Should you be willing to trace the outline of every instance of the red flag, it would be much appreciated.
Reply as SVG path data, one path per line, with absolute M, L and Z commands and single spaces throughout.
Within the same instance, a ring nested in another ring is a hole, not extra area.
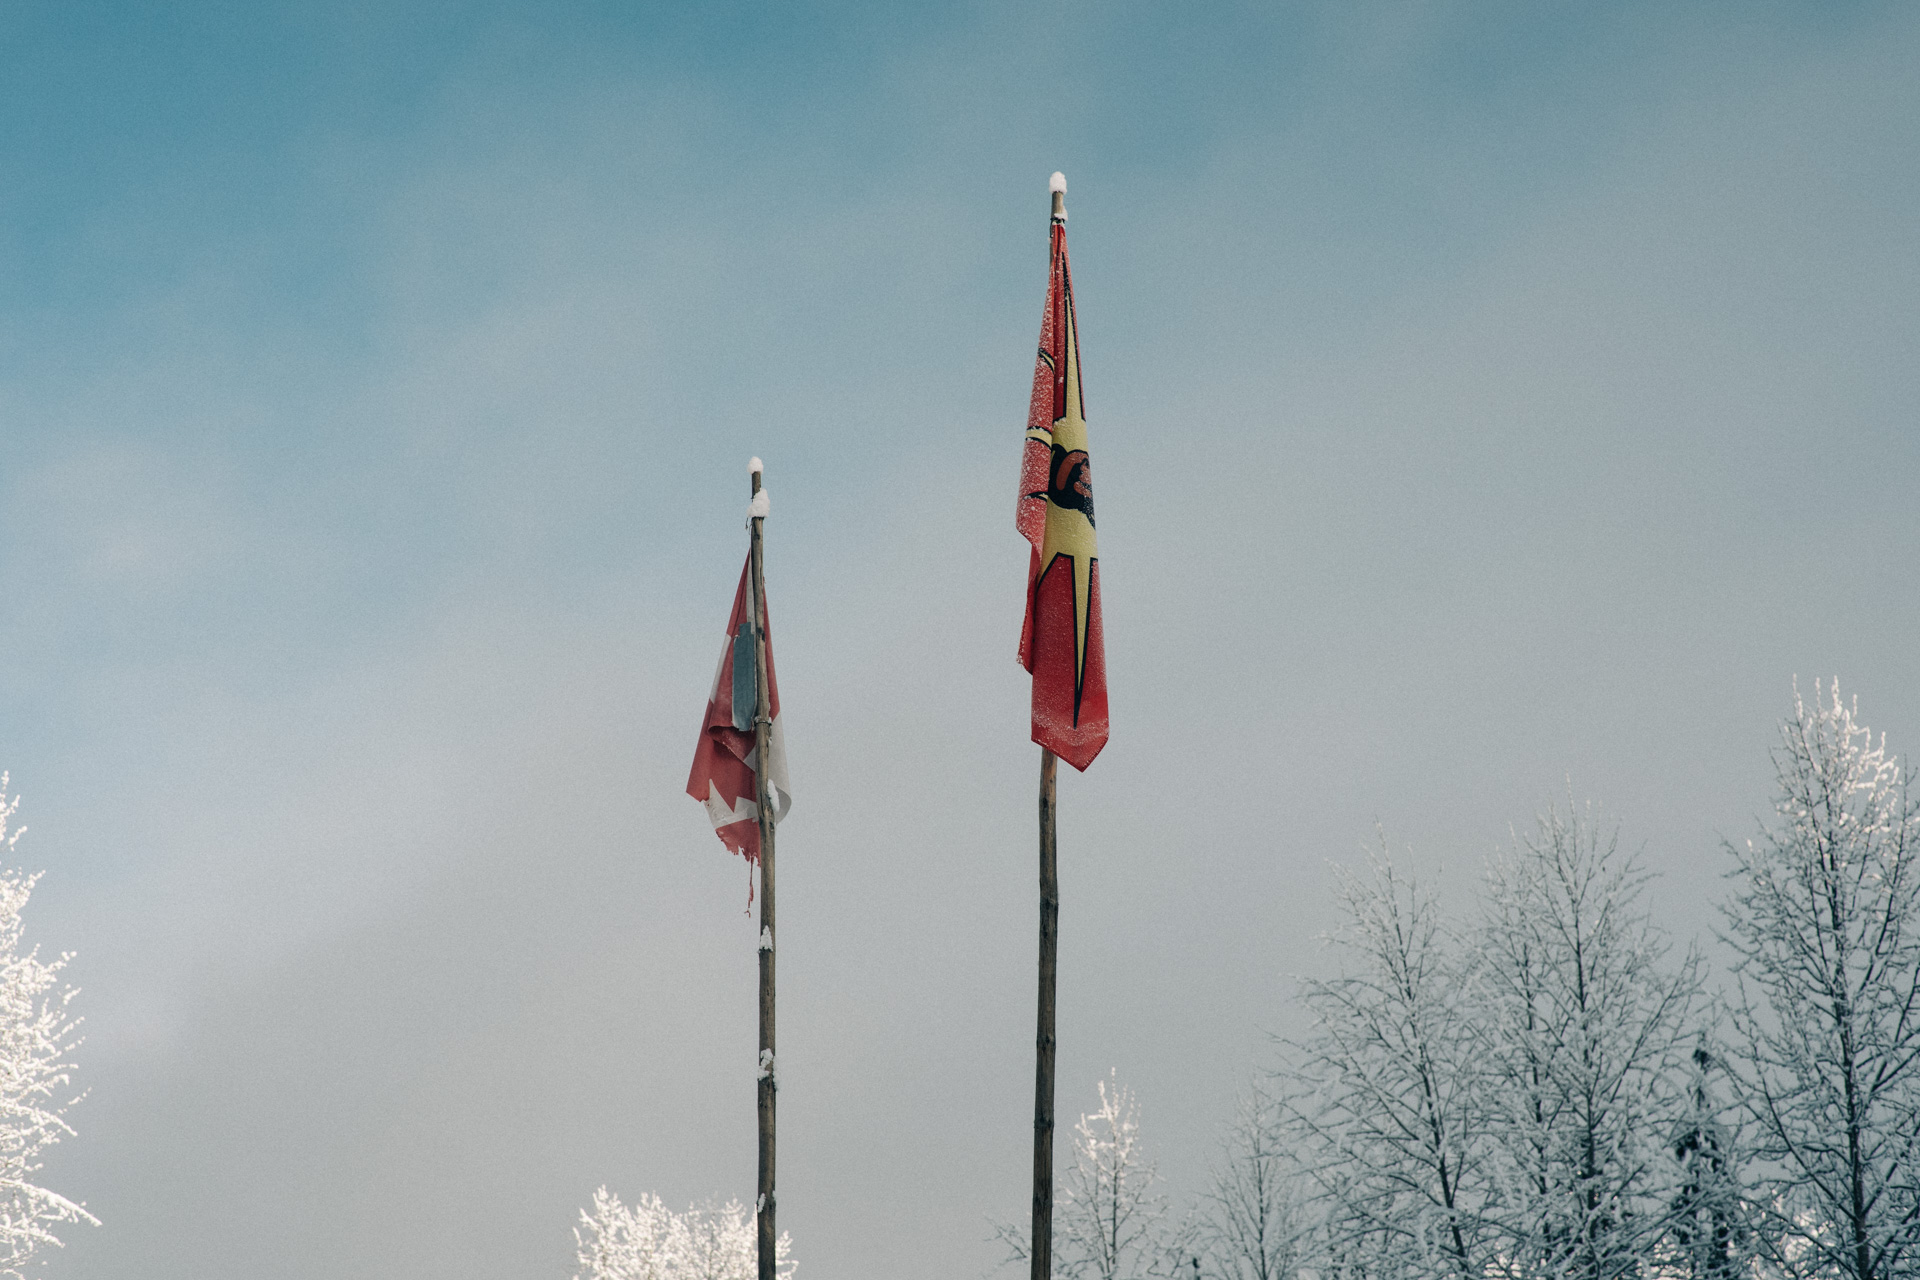
M 1017 510 L 1016 526 L 1031 544 L 1027 607 L 1018 656 L 1032 676 L 1032 740 L 1083 771 L 1099 753 L 1108 739 L 1108 709 L 1100 605 L 1099 568 L 1074 307 L 1063 212 L 1057 212 L 1052 224 L 1049 284 L 1036 365 Z M 1056 174 L 1056 190 L 1065 190 Z
M 759 765 L 754 722 L 757 677 L 748 575 L 751 570 L 751 555 L 741 577 L 687 787 L 688 794 L 705 803 L 717 835 L 728 848 L 756 863 L 760 852 L 756 775 Z M 769 737 L 768 788 L 776 823 L 785 816 L 791 804 L 770 635 L 769 620 L 766 664 L 771 722 Z

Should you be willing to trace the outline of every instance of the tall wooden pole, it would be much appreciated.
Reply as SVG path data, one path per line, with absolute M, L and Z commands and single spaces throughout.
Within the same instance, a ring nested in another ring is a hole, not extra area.
M 769 784 L 771 724 L 763 555 L 763 516 L 750 519 L 753 627 L 755 632 L 756 705 L 754 718 L 757 750 L 756 794 L 760 848 L 759 1039 L 757 1094 L 758 1146 L 757 1280 L 775 1280 L 776 1249 L 775 1208 L 775 954 L 773 943 L 775 920 L 775 824 Z M 751 473 L 752 495 L 760 494 L 762 480 L 757 458 Z
M 1055 1045 L 1055 984 L 1059 895 L 1057 875 L 1055 829 L 1056 795 L 1056 755 L 1049 749 L 1042 749 L 1039 794 L 1039 877 L 1040 901 L 1032 1224 L 1030 1243 L 1031 1280 L 1050 1280 L 1053 1179 L 1054 1079 Z
M 1039 879 L 1040 899 L 1032 1221 L 1030 1244 L 1031 1280 L 1051 1280 L 1055 1038 L 1055 987 L 1059 900 L 1056 852 L 1056 755 L 1050 748 L 1042 748 L 1039 793 Z M 1050 185 L 1051 201 L 1050 225 L 1065 223 L 1064 189 L 1057 174 Z

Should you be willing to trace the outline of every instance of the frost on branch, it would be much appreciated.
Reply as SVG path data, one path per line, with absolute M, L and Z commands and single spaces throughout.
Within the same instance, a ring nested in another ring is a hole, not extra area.
M 1277 1101 L 1257 1084 L 1239 1102 L 1224 1145 L 1223 1158 L 1216 1166 L 1199 1227 L 1206 1252 L 1217 1280 L 1293 1280 L 1308 1265 L 1307 1234 L 1310 1218 L 1298 1200 L 1302 1184 L 1295 1151 L 1283 1126 L 1283 1112 Z
M 1794 706 L 1774 755 L 1778 786 L 1774 816 L 1753 841 L 1727 846 L 1742 886 L 1724 909 L 1738 984 L 1733 1020 L 1741 1096 L 1754 1138 L 1763 1226 L 1757 1237 L 1765 1262 L 1783 1275 L 1885 1280 L 1912 1275 L 1920 1259 L 1920 919 L 1920 806 L 1911 793 L 1912 775 L 1859 720 L 1856 706 L 1817 682 L 1810 705 L 1794 687 Z
M 645 1194 L 630 1208 L 604 1186 L 596 1191 L 591 1211 L 584 1210 L 574 1232 L 580 1269 L 574 1280 L 755 1280 L 758 1271 L 755 1216 L 737 1201 L 690 1206 L 684 1214 L 670 1211 L 656 1194 Z M 776 1275 L 785 1280 L 793 1275 L 795 1265 L 790 1258 L 790 1238 L 783 1233 L 776 1243 Z
M 1081 1116 L 1072 1133 L 1072 1164 L 1064 1171 L 1053 1218 L 1052 1271 L 1063 1280 L 1141 1280 L 1187 1274 L 1184 1268 L 1192 1253 L 1194 1231 L 1191 1223 L 1170 1224 L 1167 1197 L 1161 1193 L 1159 1172 L 1141 1144 L 1137 1104 L 1133 1092 L 1112 1073 L 1098 1084 L 1100 1109 Z M 1024 1228 L 1005 1223 L 996 1227 L 995 1236 L 1009 1248 L 1009 1264 L 1029 1258 L 1029 1239 Z
M 36 947 L 22 951 L 22 913 L 38 877 L 0 868 L 0 1276 L 21 1277 L 30 1258 L 44 1245 L 61 1245 L 54 1229 L 67 1223 L 97 1222 L 84 1207 L 34 1183 L 42 1151 L 73 1132 L 62 1116 L 80 1097 L 71 1095 L 71 1054 L 78 1044 L 78 1021 L 66 1011 L 75 991 L 58 984 L 69 955 L 42 961 Z M 0 847 L 10 855 L 24 828 L 9 829 L 19 801 L 7 795 L 7 776 L 0 773 Z
M 1691 949 L 1678 956 L 1648 915 L 1644 875 L 1588 806 L 1550 808 L 1489 865 L 1478 919 L 1450 928 L 1433 898 L 1380 851 L 1364 875 L 1342 875 L 1344 974 L 1303 984 L 1313 1029 L 1291 1049 L 1295 1064 L 1279 1099 L 1291 1153 L 1305 1165 L 1311 1271 L 1376 1280 L 1629 1280 L 1677 1273 L 1654 1265 L 1673 1250 L 1665 1237 L 1674 1214 L 1693 1210 L 1696 1225 L 1719 1210 L 1683 1179 L 1705 1167 L 1670 1149 L 1669 1140 L 1698 1109 L 1685 1087 L 1702 1011 L 1701 961 Z
M 1701 1027 L 1701 959 L 1692 949 L 1678 955 L 1651 918 L 1646 897 L 1648 877 L 1591 805 L 1575 807 L 1570 796 L 1565 810 L 1553 806 L 1488 865 L 1482 916 L 1474 944 L 1475 1056 L 1493 1194 L 1482 1212 L 1503 1263 L 1516 1273 L 1621 1280 L 1644 1275 L 1664 1249 L 1671 1209 L 1688 1197 L 1666 1141 L 1693 1109 L 1685 1084 Z
M 1483 1173 L 1488 1146 L 1475 1090 L 1472 1001 L 1467 997 L 1465 948 L 1443 921 L 1431 893 L 1394 864 L 1383 832 L 1363 874 L 1340 873 L 1341 921 L 1333 937 L 1345 955 L 1340 978 L 1303 982 L 1303 1000 L 1314 1024 L 1310 1035 L 1290 1048 L 1295 1062 L 1280 1102 L 1292 1149 L 1306 1169 L 1302 1197 L 1318 1219 L 1317 1267 L 1323 1274 L 1409 1280 L 1475 1280 L 1496 1271 L 1479 1210 L 1489 1194 Z

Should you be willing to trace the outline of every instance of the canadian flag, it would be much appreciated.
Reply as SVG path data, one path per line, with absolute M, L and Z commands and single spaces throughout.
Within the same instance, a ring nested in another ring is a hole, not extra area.
M 687 793 L 705 804 L 717 835 L 729 849 L 757 863 L 760 850 L 756 777 L 762 765 L 758 755 L 754 718 L 757 703 L 755 641 L 749 585 L 751 555 L 742 572 L 688 782 Z M 766 660 L 770 725 L 768 738 L 767 783 L 775 823 L 785 816 L 791 804 L 773 656 L 769 638 Z

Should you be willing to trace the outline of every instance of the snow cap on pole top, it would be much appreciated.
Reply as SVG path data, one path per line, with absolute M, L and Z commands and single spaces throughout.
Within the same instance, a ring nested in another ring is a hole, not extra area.
M 1049 187 L 1050 192 L 1064 195 L 1067 189 L 1066 180 L 1062 172 L 1056 171 L 1050 176 Z
M 755 519 L 765 519 L 770 513 L 770 497 L 766 489 L 761 486 L 759 479 L 763 471 L 762 460 L 756 456 L 750 459 L 749 466 L 750 475 L 754 478 L 754 495 L 749 505 L 748 516 L 749 523 Z
M 1054 221 L 1064 222 L 1067 216 L 1064 206 L 1064 197 L 1066 190 L 1066 181 L 1063 173 L 1057 171 L 1050 176 L 1049 187 L 1051 193 L 1052 209 L 1051 215 Z

